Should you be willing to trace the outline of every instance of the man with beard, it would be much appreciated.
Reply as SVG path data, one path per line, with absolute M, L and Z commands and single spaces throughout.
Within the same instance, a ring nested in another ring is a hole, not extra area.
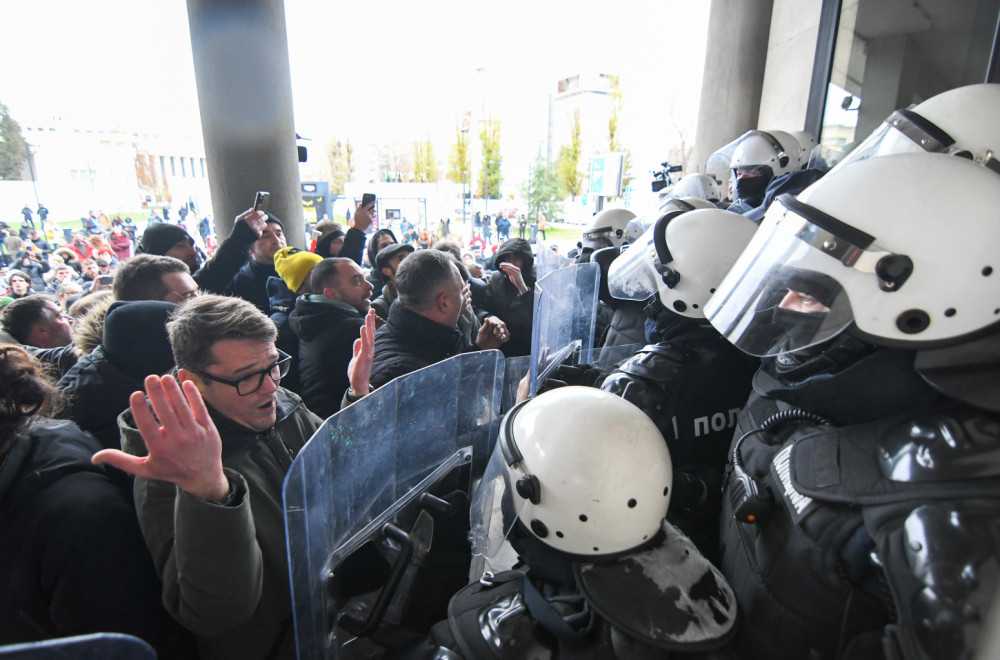
M 349 385 L 347 367 L 352 357 L 352 348 L 371 304 L 372 286 L 356 263 L 350 259 L 334 257 L 325 259 L 314 266 L 309 276 L 311 293 L 299 297 L 289 318 L 291 327 L 299 339 L 299 370 L 302 396 L 309 408 L 322 417 L 328 417 L 339 409 L 341 400 Z

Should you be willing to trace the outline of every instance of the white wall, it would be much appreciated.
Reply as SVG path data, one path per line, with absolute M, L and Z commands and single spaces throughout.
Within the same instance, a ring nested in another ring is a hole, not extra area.
M 758 129 L 791 131 L 804 130 L 808 98 L 815 56 L 816 45 L 822 0 L 774 0 L 771 19 L 769 41 L 758 120 Z

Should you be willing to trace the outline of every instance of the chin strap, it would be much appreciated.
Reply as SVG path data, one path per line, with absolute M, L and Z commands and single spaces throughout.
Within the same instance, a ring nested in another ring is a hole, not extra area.
M 786 381 L 799 382 L 815 375 L 834 371 L 873 351 L 874 347 L 844 332 L 830 343 L 825 343 L 809 349 L 781 354 L 775 357 L 776 372 Z

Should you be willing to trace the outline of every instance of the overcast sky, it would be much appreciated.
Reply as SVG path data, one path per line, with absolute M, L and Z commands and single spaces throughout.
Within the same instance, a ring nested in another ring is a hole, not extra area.
M 296 131 L 320 144 L 334 134 L 359 143 L 432 139 L 442 162 L 454 137 L 456 117 L 486 94 L 492 111 L 502 120 L 505 165 L 528 159 L 545 139 L 547 98 L 560 78 L 590 72 L 620 75 L 624 92 L 623 140 L 634 156 L 633 174 L 642 182 L 676 139 L 675 125 L 688 126 L 693 136 L 703 67 L 709 0 L 683 0 L 596 2 L 588 0 L 506 1 L 461 0 L 340 2 L 329 0 L 286 0 L 286 9 Z M 6 4 L 6 28 L 0 44 L 0 99 L 21 123 L 54 115 L 95 126 L 194 133 L 199 121 L 185 2 L 178 0 L 32 0 Z

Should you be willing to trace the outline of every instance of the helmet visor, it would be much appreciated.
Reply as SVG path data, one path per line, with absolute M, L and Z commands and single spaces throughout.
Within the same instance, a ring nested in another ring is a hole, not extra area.
M 512 459 L 504 449 L 507 445 L 509 432 L 509 420 L 516 408 L 510 412 L 501 424 L 500 435 L 483 476 L 478 485 L 473 489 L 470 508 L 470 538 L 473 557 L 483 557 L 489 567 L 498 569 L 509 568 L 514 564 L 512 560 L 505 565 L 507 555 L 514 552 L 506 541 L 515 524 L 530 500 L 515 495 L 511 489 L 517 487 L 510 482 L 509 464 Z M 510 554 L 512 558 L 516 559 L 516 555 Z
M 654 244 L 654 235 L 657 223 L 653 223 L 645 232 L 618 257 L 610 265 L 608 276 L 609 291 L 613 297 L 626 300 L 644 301 L 658 292 L 662 282 L 660 271 L 664 269 L 658 258 Z
M 584 247 L 595 249 L 615 246 L 617 241 L 621 241 L 621 234 L 610 226 L 582 232 L 582 243 Z
M 955 141 L 935 125 L 914 112 L 907 110 L 896 110 L 874 131 L 848 154 L 830 172 L 834 171 L 850 163 L 878 156 L 897 154 L 930 152 L 935 153 L 946 152 Z
M 779 203 L 773 204 L 759 230 L 705 307 L 706 316 L 715 328 L 732 343 L 745 352 L 760 357 L 801 350 L 820 344 L 843 331 L 853 321 L 853 314 L 846 292 L 832 274 L 847 267 L 812 245 L 824 231 Z

